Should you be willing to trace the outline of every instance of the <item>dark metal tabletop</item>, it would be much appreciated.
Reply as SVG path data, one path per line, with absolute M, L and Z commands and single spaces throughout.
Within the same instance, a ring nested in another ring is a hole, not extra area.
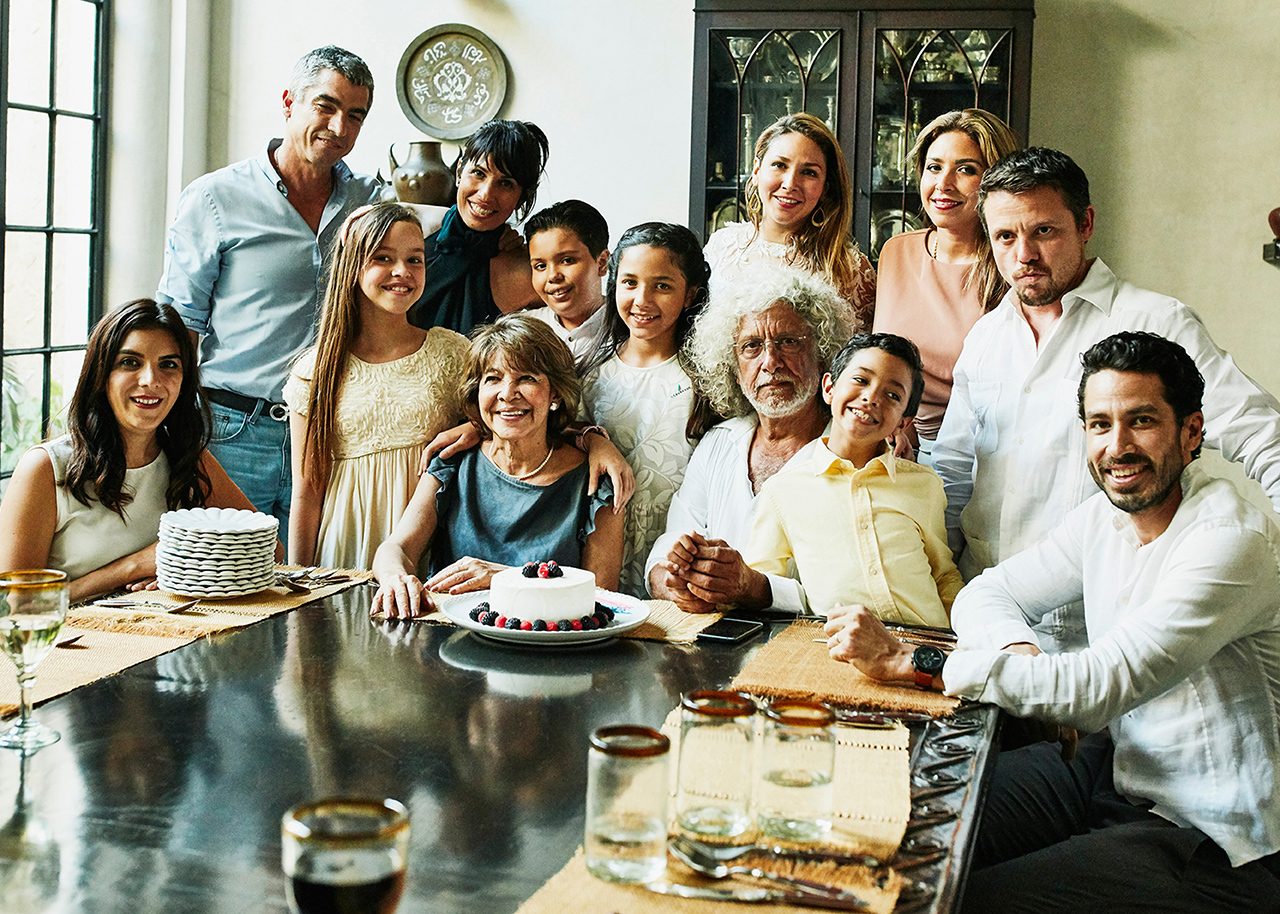
M 37 718 L 62 732 L 62 741 L 26 758 L 0 751 L 0 914 L 123 912 L 134 914 L 287 912 L 278 827 L 283 810 L 306 799 L 335 794 L 397 797 L 413 814 L 409 877 L 400 913 L 512 912 L 568 861 L 582 837 L 587 735 L 599 725 L 621 722 L 659 725 L 685 690 L 726 684 L 759 644 L 682 646 L 622 639 L 590 649 L 537 652 L 496 645 L 452 627 L 371 622 L 366 616 L 369 590 L 358 588 L 236 632 L 201 640 L 37 708 Z M 974 729 L 914 726 L 912 751 L 916 806 L 901 860 L 914 883 L 899 908 L 948 911 L 961 883 L 991 749 L 994 714 L 977 707 L 958 717 Z

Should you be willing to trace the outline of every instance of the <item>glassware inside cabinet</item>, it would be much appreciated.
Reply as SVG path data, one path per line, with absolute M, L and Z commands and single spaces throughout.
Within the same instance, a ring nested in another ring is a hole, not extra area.
M 1009 76 L 1013 33 L 1008 29 L 965 29 L 877 29 L 872 150 L 871 258 L 876 260 L 883 243 L 892 235 L 922 227 L 917 179 L 908 156 L 922 128 L 941 114 L 962 108 L 981 107 L 1008 120 L 1011 102 Z
M 841 32 L 837 29 L 713 29 L 710 34 L 709 60 L 711 95 L 708 101 L 705 202 L 708 236 L 723 225 L 746 218 L 745 199 L 754 164 L 754 147 L 759 134 L 780 117 L 804 111 L 816 115 L 834 130 L 838 127 Z

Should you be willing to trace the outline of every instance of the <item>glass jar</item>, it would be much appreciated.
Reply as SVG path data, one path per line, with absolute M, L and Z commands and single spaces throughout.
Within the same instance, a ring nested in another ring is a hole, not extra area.
M 682 696 L 681 727 L 677 789 L 677 825 L 681 830 L 697 835 L 736 837 L 748 831 L 752 824 L 750 807 L 753 780 L 755 703 L 748 695 L 732 691 L 696 690 Z
M 590 873 L 604 880 L 626 883 L 644 883 L 660 878 L 666 870 L 670 740 L 653 728 L 631 725 L 615 725 L 597 729 L 590 738 L 585 825 L 585 862 Z
M 757 823 L 762 832 L 778 838 L 794 841 L 817 841 L 825 837 L 831 829 L 833 813 L 832 781 L 835 755 L 834 713 L 825 703 L 801 700 L 775 700 L 766 706 L 761 757 L 761 775 L 757 797 Z
M 302 914 L 330 911 L 362 911 L 393 914 L 404 890 L 410 834 L 408 810 L 398 801 L 338 797 L 302 804 L 289 810 L 282 819 L 282 860 L 285 877 L 289 880 L 288 895 L 290 911 Z

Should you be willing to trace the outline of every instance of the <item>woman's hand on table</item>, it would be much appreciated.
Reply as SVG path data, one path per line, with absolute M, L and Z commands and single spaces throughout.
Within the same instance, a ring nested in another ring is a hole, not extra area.
M 888 631 L 874 614 L 860 603 L 833 608 L 824 627 L 829 654 L 833 659 L 851 664 L 868 677 L 883 682 L 914 683 L 915 679 L 911 648 Z
M 487 589 L 494 574 L 506 569 L 508 566 L 483 560 L 466 555 L 435 574 L 425 585 L 430 591 L 457 594 Z
M 419 462 L 418 476 L 425 474 L 433 457 L 439 456 L 443 459 L 447 459 L 475 447 L 480 441 L 479 431 L 472 423 L 468 422 L 439 432 L 425 447 Z
M 370 616 L 383 615 L 390 619 L 413 619 L 432 612 L 436 607 L 430 598 L 423 583 L 413 574 L 403 573 L 382 581 L 370 607 Z
M 158 580 L 153 577 L 132 582 L 126 585 L 125 589 L 132 592 L 158 590 Z

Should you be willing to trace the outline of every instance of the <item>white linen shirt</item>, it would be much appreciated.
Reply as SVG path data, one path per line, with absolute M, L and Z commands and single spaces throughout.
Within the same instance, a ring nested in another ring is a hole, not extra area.
M 1226 459 L 1242 462 L 1246 473 L 1260 483 L 1280 510 L 1280 404 L 1240 370 L 1231 357 L 1216 346 L 1194 312 L 1179 301 L 1118 279 L 1100 259 L 1095 259 L 1080 285 L 1063 296 L 1063 314 L 1038 347 L 1013 291 L 972 327 L 956 364 L 953 391 L 932 456 L 946 493 L 948 537 L 965 580 L 1041 540 L 1069 511 L 1099 490 L 1087 470 L 1083 427 L 1078 415 L 1077 392 L 1082 371 L 1080 355 L 1096 342 L 1123 330 L 1147 330 L 1180 343 L 1205 377 L 1204 411 L 1206 444 L 1221 451 Z M 1072 647 L 1075 613 L 1068 611 L 1048 620 L 1041 630 Z
M 1280 403 L 1243 373 L 1228 354 L 1217 348 L 1194 312 L 1181 302 L 1118 279 L 1098 258 L 1080 285 L 1063 297 L 1063 315 L 1039 348 L 1012 292 L 970 331 L 956 365 L 954 389 L 934 452 L 935 469 L 943 480 L 948 502 L 948 527 L 954 549 L 960 545 L 954 534 L 962 532 L 965 551 L 959 566 L 967 579 L 1043 538 L 1074 507 L 1099 490 L 1087 470 L 1082 423 L 1078 415 L 1077 393 L 1081 374 L 1080 354 L 1097 342 L 1121 330 L 1150 330 L 1185 347 L 1206 380 L 1204 407 L 1206 443 L 1231 460 L 1243 462 L 1247 475 L 1259 481 L 1280 510 Z
M 747 547 L 756 503 L 749 476 L 749 452 L 758 421 L 754 415 L 726 420 L 709 430 L 695 449 L 686 468 L 684 478 L 669 507 L 664 531 L 653 544 L 644 568 L 646 583 L 654 566 L 665 559 L 680 536 L 692 532 L 723 540 L 741 553 Z M 768 574 L 774 608 L 801 613 L 809 611 L 804 589 L 794 577 Z M 794 454 L 784 467 L 792 466 L 815 447 L 811 441 Z
M 609 306 L 606 301 L 573 331 L 565 327 L 554 310 L 548 306 L 528 309 L 525 313 L 540 320 L 549 325 L 556 334 L 569 348 L 576 363 L 587 361 L 604 345 L 607 328 L 606 313 Z
M 1115 787 L 1129 799 L 1153 801 L 1153 812 L 1177 824 L 1195 826 L 1214 840 L 1236 866 L 1280 850 L 1280 533 L 1265 512 L 1244 501 L 1228 480 L 1212 479 L 1192 463 L 1181 475 L 1183 499 L 1167 529 L 1149 544 L 1139 544 L 1131 519 L 1100 493 L 1074 510 L 1044 541 L 983 573 L 960 592 L 951 612 L 960 647 L 946 661 L 942 675 L 947 693 L 994 703 L 1014 714 L 1060 722 L 1093 732 L 1109 725 L 1114 746 Z M 1028 625 L 1061 604 L 1084 598 L 1089 646 L 1080 652 L 1030 656 L 1001 652 L 1007 644 L 1036 639 Z

